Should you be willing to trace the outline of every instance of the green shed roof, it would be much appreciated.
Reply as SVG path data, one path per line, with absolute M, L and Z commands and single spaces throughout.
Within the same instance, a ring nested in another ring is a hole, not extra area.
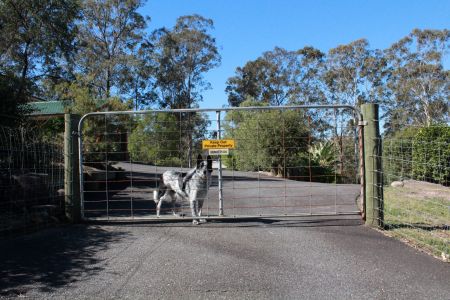
M 32 111 L 29 115 L 31 116 L 38 117 L 43 116 L 41 117 L 50 116 L 61 116 L 65 114 L 72 103 L 72 101 L 67 100 L 65 101 L 43 101 L 29 102 L 28 104 Z M 95 104 L 98 110 L 101 110 L 109 101 L 105 99 L 96 100 Z
M 39 102 L 32 102 L 28 103 L 32 110 L 33 111 L 29 114 L 33 116 L 48 115 L 63 115 L 65 112 L 66 107 L 71 103 L 68 101 L 41 101 Z

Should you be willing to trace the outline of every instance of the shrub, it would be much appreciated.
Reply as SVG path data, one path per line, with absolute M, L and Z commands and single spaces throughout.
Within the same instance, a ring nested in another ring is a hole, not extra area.
M 237 170 L 246 171 L 267 171 L 279 176 L 289 177 L 297 165 L 297 157 L 302 153 L 307 153 L 307 142 L 309 134 L 304 113 L 301 111 L 290 110 L 282 111 L 269 110 L 257 111 L 237 111 L 228 113 L 226 119 L 224 126 L 224 137 L 236 140 L 237 144 L 237 149 L 233 151 L 233 157 L 227 159 L 228 166 Z M 250 102 L 245 102 L 240 106 L 253 105 L 256 103 Z
M 383 168 L 385 183 L 389 184 L 391 182 L 397 180 L 402 180 L 408 178 L 413 178 L 412 165 L 412 149 L 413 141 L 417 133 L 418 129 L 417 127 L 412 127 L 397 132 L 392 136 L 384 139 L 382 147 L 383 155 Z
M 137 125 L 129 137 L 128 148 L 132 161 L 137 162 L 159 165 L 179 166 L 182 160 L 178 157 L 179 153 L 179 143 L 180 135 L 177 121 L 174 115 L 163 113 L 152 115 L 147 115 L 138 121 Z
M 450 127 L 443 125 L 438 126 L 417 128 L 409 128 L 401 131 L 383 141 L 383 171 L 386 184 L 394 180 L 413 179 L 433 182 L 448 185 L 450 178 Z
M 440 125 L 442 126 L 436 126 L 421 128 L 417 133 L 412 144 L 413 176 L 417 179 L 439 183 L 444 185 L 448 185 L 450 180 L 450 126 Z

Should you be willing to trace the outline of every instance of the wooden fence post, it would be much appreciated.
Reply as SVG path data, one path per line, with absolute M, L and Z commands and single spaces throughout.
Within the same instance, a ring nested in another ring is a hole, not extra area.
M 65 212 L 66 216 L 71 222 L 75 223 L 81 221 L 81 212 L 79 188 L 78 145 L 78 140 L 74 134 L 77 131 L 79 116 L 71 114 L 65 114 L 64 152 L 64 170 L 65 168 L 64 177 L 65 203 Z
M 382 228 L 384 223 L 383 202 L 383 191 L 382 168 L 382 155 L 381 140 L 379 126 L 379 108 L 378 104 L 370 103 L 362 104 L 361 109 L 363 120 L 367 122 L 364 127 L 364 149 L 365 171 L 365 207 L 366 225 Z

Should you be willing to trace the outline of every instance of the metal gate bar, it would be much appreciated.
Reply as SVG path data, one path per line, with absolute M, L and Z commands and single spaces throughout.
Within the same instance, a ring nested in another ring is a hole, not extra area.
M 268 166 L 259 165 L 250 173 L 237 170 L 233 164 L 232 170 L 222 171 L 222 156 L 217 157 L 217 170 L 213 184 L 217 181 L 217 188 L 213 186 L 210 191 L 208 199 L 205 204 L 206 214 L 205 218 L 231 218 L 311 216 L 360 214 L 355 204 L 348 201 L 338 203 L 338 197 L 354 197 L 354 185 L 360 185 L 357 196 L 363 198 L 364 170 L 361 152 L 362 146 L 361 130 L 357 131 L 360 136 L 353 136 L 354 146 L 355 172 L 353 185 L 340 185 L 337 181 L 337 170 L 334 174 L 335 183 L 331 184 L 334 189 L 333 195 L 320 191 L 330 187 L 313 181 L 311 159 L 311 153 L 308 154 L 310 174 L 308 180 L 300 175 L 289 176 L 289 171 L 303 166 L 287 166 L 290 153 L 285 148 L 287 142 L 300 137 L 291 137 L 285 131 L 286 119 L 282 112 L 290 111 L 327 110 L 348 110 L 357 120 L 357 127 L 362 128 L 361 113 L 357 108 L 347 105 L 300 105 L 296 106 L 276 107 L 271 106 L 228 108 L 159 110 L 106 112 L 95 112 L 84 115 L 80 120 L 78 127 L 79 152 L 80 192 L 83 219 L 101 219 L 112 220 L 129 219 L 133 220 L 152 219 L 156 217 L 150 187 L 144 193 L 140 187 L 151 181 L 154 186 L 159 175 L 170 166 L 164 165 L 142 165 L 133 160 L 129 150 L 129 139 L 138 122 L 148 115 L 169 114 L 176 116 L 179 135 L 178 159 L 180 163 L 176 169 L 183 171 L 187 170 L 183 160 L 183 138 L 188 137 L 189 161 L 194 151 L 193 130 L 183 126 L 191 122 L 200 114 L 215 113 L 216 130 L 209 127 L 209 131 L 217 133 L 214 138 L 221 139 L 224 131 L 221 125 L 230 126 L 230 120 L 221 119 L 221 113 L 253 113 L 257 116 L 265 112 L 278 111 L 281 119 L 277 120 L 284 126 L 281 134 L 283 149 L 279 157 L 275 156 L 271 159 L 282 159 L 283 179 L 262 174 Z M 97 135 L 95 142 L 83 140 L 95 137 L 95 117 L 104 118 L 104 132 Z M 105 168 L 93 172 L 100 178 L 96 178 L 86 170 L 96 164 Z M 256 131 L 257 143 L 260 135 L 269 129 L 261 127 L 258 119 Z M 311 121 L 308 117 L 308 140 L 307 145 L 311 148 Z M 325 199 L 334 199 L 331 205 L 324 206 L 317 202 Z M 257 189 L 256 206 L 249 191 L 253 188 Z M 333 206 L 333 210 L 319 211 L 320 206 L 328 208 Z M 162 215 L 160 219 L 173 219 L 172 215 Z M 335 170 L 345 163 L 335 161 Z M 124 180 L 109 179 L 124 175 Z M 306 212 L 299 209 L 306 207 L 302 204 L 307 199 Z M 126 208 L 121 208 L 119 204 L 129 203 Z M 117 159 L 120 155 L 124 156 L 128 155 L 127 159 Z M 173 149 L 165 149 L 161 151 L 172 153 Z M 139 200 L 138 192 L 146 196 Z M 261 157 L 260 148 L 255 155 Z M 280 204 L 275 203 L 277 198 L 281 198 Z M 124 131 L 122 123 L 128 123 Z M 238 147 L 233 154 L 239 155 Z M 302 190 L 307 188 L 307 193 L 303 195 Z M 188 212 L 184 218 L 190 219 Z M 216 196 L 219 203 L 213 201 Z M 247 140 L 255 138 L 255 134 Z M 153 175 L 147 176 L 151 170 Z M 182 116 L 187 116 L 187 122 Z M 104 192 L 104 199 L 100 196 Z M 86 156 L 91 158 L 85 161 Z M 93 123 L 85 125 L 88 121 Z M 85 174 L 89 177 L 86 181 Z M 125 183 L 130 185 L 123 187 Z

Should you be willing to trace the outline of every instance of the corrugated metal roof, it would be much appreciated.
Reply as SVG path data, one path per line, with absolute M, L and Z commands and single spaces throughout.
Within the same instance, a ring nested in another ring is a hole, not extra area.
M 35 116 L 61 116 L 65 114 L 72 103 L 72 101 L 37 101 L 35 102 L 29 102 L 28 104 L 33 111 L 28 115 Z M 105 99 L 101 99 L 96 101 L 96 106 L 99 110 L 106 105 L 109 101 Z
M 36 116 L 43 115 L 63 115 L 65 112 L 66 108 L 70 103 L 70 101 L 41 101 L 39 102 L 32 102 L 28 103 L 32 110 L 33 111 L 29 114 L 32 115 Z

